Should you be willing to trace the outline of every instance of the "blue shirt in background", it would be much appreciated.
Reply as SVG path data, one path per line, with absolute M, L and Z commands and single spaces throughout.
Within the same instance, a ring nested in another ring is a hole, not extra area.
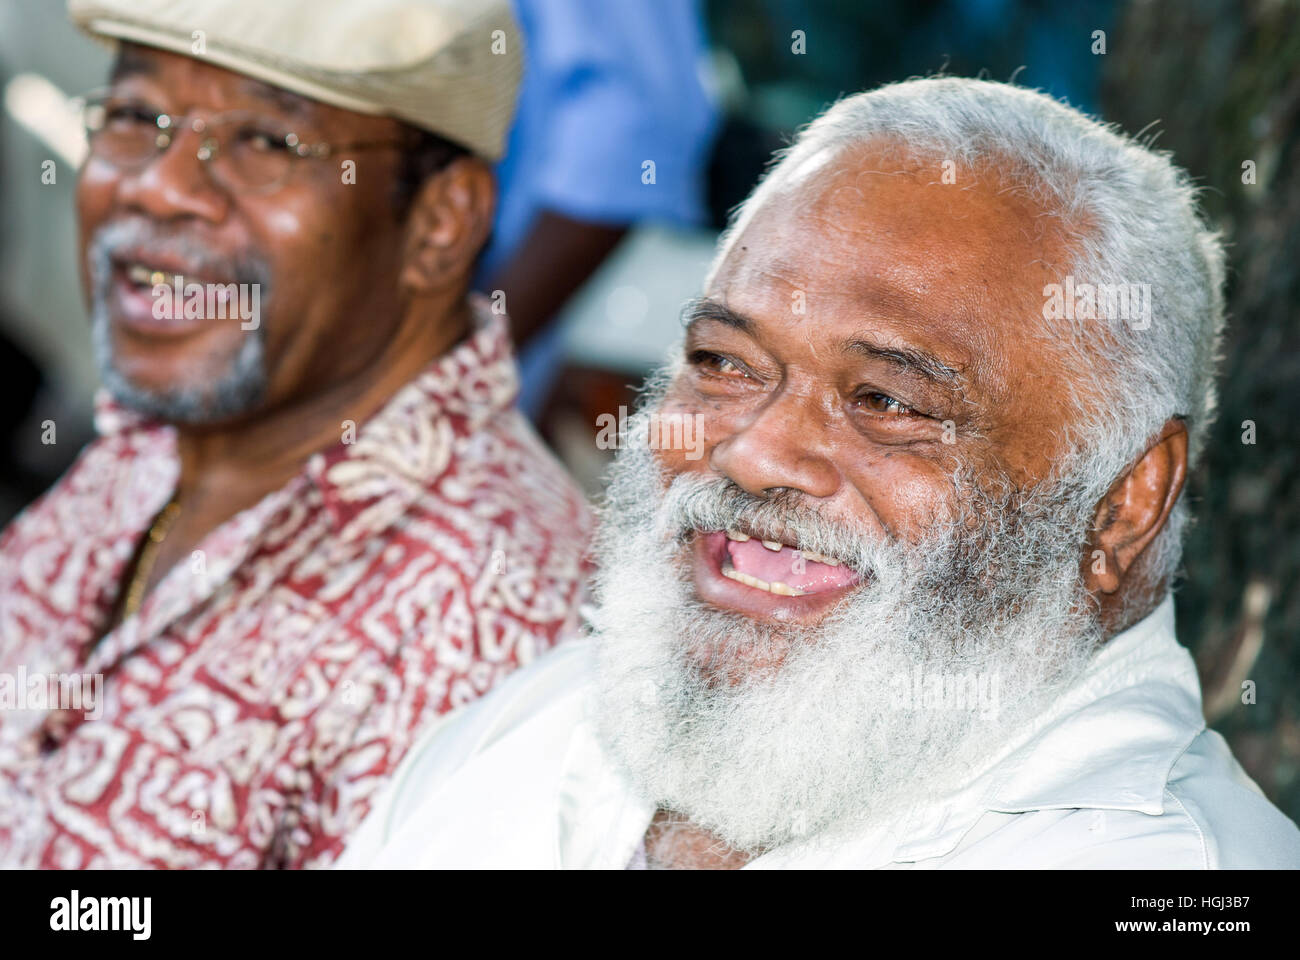
M 493 240 L 483 255 L 476 280 L 480 288 L 515 255 L 540 211 L 550 210 L 574 219 L 621 226 L 644 220 L 689 224 L 704 219 L 704 171 L 716 121 L 716 110 L 701 81 L 700 68 L 707 41 L 696 0 L 514 0 L 515 13 L 526 41 L 525 68 L 518 107 L 504 160 L 498 165 L 499 199 Z M 521 408 L 535 419 L 563 360 L 560 325 L 551 322 L 520 352 Z M 643 183 L 644 162 L 654 162 L 654 184 Z

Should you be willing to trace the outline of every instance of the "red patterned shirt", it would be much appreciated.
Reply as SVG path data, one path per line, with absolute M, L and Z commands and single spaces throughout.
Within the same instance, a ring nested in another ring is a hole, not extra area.
M 179 469 L 173 428 L 144 421 L 102 399 L 96 412 L 99 435 L 57 485 L 0 534 L 0 865 L 55 867 L 318 867 L 331 863 L 412 741 L 442 714 L 480 696 L 506 674 L 551 646 L 574 626 L 584 578 L 589 516 L 581 494 L 511 404 L 518 382 L 503 320 L 476 300 L 476 331 L 395 395 L 380 412 L 334 447 L 314 455 L 292 481 L 208 534 L 190 557 L 167 572 L 139 609 L 85 653 L 106 628 L 136 546 L 173 492 Z M 99 700 L 72 701 L 73 675 L 85 676 L 84 695 Z

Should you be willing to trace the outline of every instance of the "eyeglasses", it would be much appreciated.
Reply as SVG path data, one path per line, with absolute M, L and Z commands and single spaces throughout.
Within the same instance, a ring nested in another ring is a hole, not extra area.
M 204 163 L 214 181 L 233 192 L 262 192 L 276 189 L 288 179 L 297 163 L 305 159 L 324 159 L 341 152 L 408 146 L 405 141 L 395 140 L 336 143 L 304 143 L 298 134 L 285 130 L 281 124 L 250 112 L 236 111 L 204 117 L 191 117 L 160 112 L 139 100 L 105 91 L 98 91 L 81 98 L 81 111 L 91 155 L 126 171 L 144 168 L 167 149 L 187 128 L 201 137 L 196 157 Z

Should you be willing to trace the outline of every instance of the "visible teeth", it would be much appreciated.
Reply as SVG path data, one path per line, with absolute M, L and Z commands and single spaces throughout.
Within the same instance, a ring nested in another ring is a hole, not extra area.
M 827 565 L 837 566 L 840 565 L 840 561 L 812 551 L 803 550 L 800 555 L 806 560 Z
M 798 549 L 799 556 L 806 560 L 813 562 L 831 566 L 838 566 L 843 564 L 840 560 L 813 551 Z M 739 542 L 744 542 L 753 538 L 749 535 L 733 529 L 727 529 L 725 533 L 728 540 Z M 779 541 L 765 539 L 760 541 L 765 548 L 777 553 L 787 545 Z
M 786 596 L 803 596 L 804 592 L 789 586 L 782 582 L 776 581 L 769 584 L 769 590 L 774 594 Z
M 753 576 L 731 568 L 724 568 L 722 572 L 724 576 L 755 588 L 779 595 L 788 596 L 804 596 L 805 592 L 791 587 L 780 581 L 769 583 Z
M 749 586 L 764 590 L 770 591 L 770 586 L 767 582 L 753 576 L 731 568 L 722 570 L 723 575 Z
M 127 270 L 128 279 L 133 283 L 140 285 L 156 285 L 169 283 L 169 277 L 164 271 L 151 269 L 145 265 L 136 263 L 129 266 Z

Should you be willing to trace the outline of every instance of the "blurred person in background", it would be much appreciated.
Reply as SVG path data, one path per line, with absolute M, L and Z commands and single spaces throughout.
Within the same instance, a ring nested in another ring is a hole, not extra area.
M 518 108 L 505 159 L 497 170 L 501 198 L 493 238 L 476 273 L 484 291 L 502 291 L 520 353 L 522 410 L 539 419 L 563 365 L 563 339 L 555 315 L 616 247 L 631 225 L 644 221 L 691 225 L 704 219 L 704 173 L 717 112 L 701 82 L 706 41 L 697 0 L 666 0 L 654 3 L 610 3 L 605 0 L 514 0 L 514 8 L 528 48 Z
M 95 412 L 99 434 L 59 483 L 0 534 L 0 864 L 51 867 L 309 867 L 331 862 L 412 740 L 441 714 L 479 696 L 516 666 L 558 641 L 574 619 L 589 521 L 582 497 L 512 405 L 518 387 L 506 320 L 468 292 L 473 266 L 488 237 L 496 200 L 490 165 L 502 152 L 519 76 L 519 36 L 505 0 L 383 0 L 374 4 L 197 0 L 180 10 L 166 0 L 71 0 L 70 15 L 85 31 L 118 44 L 108 90 L 86 98 L 88 153 L 77 184 L 81 269 L 104 391 Z

